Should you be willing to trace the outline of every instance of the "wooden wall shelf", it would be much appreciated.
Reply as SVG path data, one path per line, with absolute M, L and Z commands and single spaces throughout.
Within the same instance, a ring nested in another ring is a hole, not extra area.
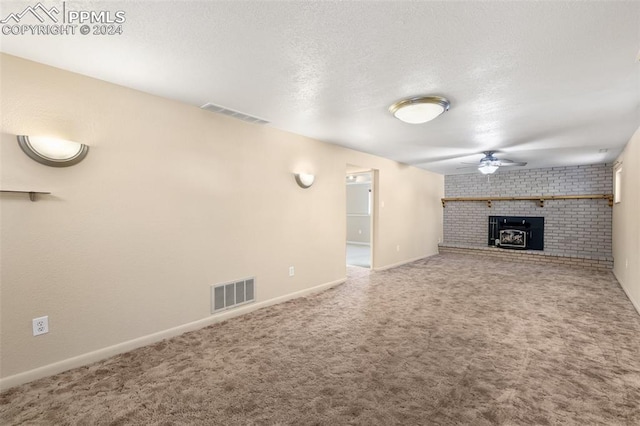
M 51 194 L 50 192 L 32 191 L 9 190 L 8 190 L 0 190 L 0 193 L 13 193 L 28 194 L 31 201 L 35 202 L 36 200 L 37 195 L 42 195 Z
M 487 203 L 487 207 L 492 208 L 492 201 L 513 201 L 526 200 L 537 201 L 540 207 L 544 207 L 545 200 L 560 200 L 583 199 L 606 199 L 611 208 L 613 205 L 613 194 L 594 194 L 592 195 L 556 195 L 524 196 L 500 197 L 447 197 L 441 199 L 443 208 L 445 207 L 447 202 L 464 201 L 482 201 Z

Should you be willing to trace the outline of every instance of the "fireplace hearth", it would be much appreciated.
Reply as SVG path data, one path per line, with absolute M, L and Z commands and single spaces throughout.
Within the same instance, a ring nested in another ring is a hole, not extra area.
M 544 250 L 544 217 L 524 217 L 502 216 L 489 216 L 488 237 L 488 245 L 501 248 L 512 249 Z

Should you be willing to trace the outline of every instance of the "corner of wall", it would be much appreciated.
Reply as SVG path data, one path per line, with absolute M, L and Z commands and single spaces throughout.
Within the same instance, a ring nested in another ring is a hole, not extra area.
M 625 147 L 617 162 L 622 170 L 621 188 L 616 188 L 620 196 L 620 202 L 613 205 L 613 224 L 612 229 L 613 239 L 612 250 L 613 248 L 614 265 L 613 272 L 621 286 L 640 315 L 640 225 L 638 221 L 638 211 L 640 211 L 640 186 L 636 183 L 640 182 L 640 127 Z

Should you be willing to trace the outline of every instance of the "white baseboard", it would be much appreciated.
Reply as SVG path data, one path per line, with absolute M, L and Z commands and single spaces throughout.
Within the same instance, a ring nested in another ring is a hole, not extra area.
M 322 291 L 346 282 L 346 278 L 344 278 L 264 301 L 245 305 L 236 309 L 226 311 L 195 321 L 165 330 L 97 350 L 24 372 L 0 379 L 0 390 L 3 391 L 13 387 L 79 367 L 83 366 L 166 339 L 191 331 L 203 328 L 213 324 L 263 308 Z
M 622 287 L 630 301 L 635 308 L 639 315 L 640 315 L 640 302 L 636 301 L 627 290 L 624 286 Z
M 635 300 L 625 286 L 618 278 L 616 275 L 616 278 L 621 287 L 632 304 L 640 316 L 640 302 Z M 615 273 L 614 271 L 614 275 L 615 277 Z
M 389 265 L 373 268 L 373 270 L 377 272 L 386 270 L 401 266 L 410 263 L 437 255 L 439 253 L 435 253 L 430 255 L 418 257 L 411 259 L 406 260 Z

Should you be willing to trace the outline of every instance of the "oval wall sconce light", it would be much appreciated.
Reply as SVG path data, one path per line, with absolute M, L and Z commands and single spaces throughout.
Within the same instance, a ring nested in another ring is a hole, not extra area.
M 44 165 L 55 167 L 67 167 L 77 164 L 85 158 L 90 148 L 86 145 L 81 143 L 65 140 L 46 137 L 31 137 L 24 135 L 18 135 L 17 139 L 20 147 L 30 158 Z
M 315 180 L 315 175 L 311 174 L 301 173 L 297 173 L 299 174 L 294 174 L 297 184 L 302 188 L 308 188 L 312 186 Z

